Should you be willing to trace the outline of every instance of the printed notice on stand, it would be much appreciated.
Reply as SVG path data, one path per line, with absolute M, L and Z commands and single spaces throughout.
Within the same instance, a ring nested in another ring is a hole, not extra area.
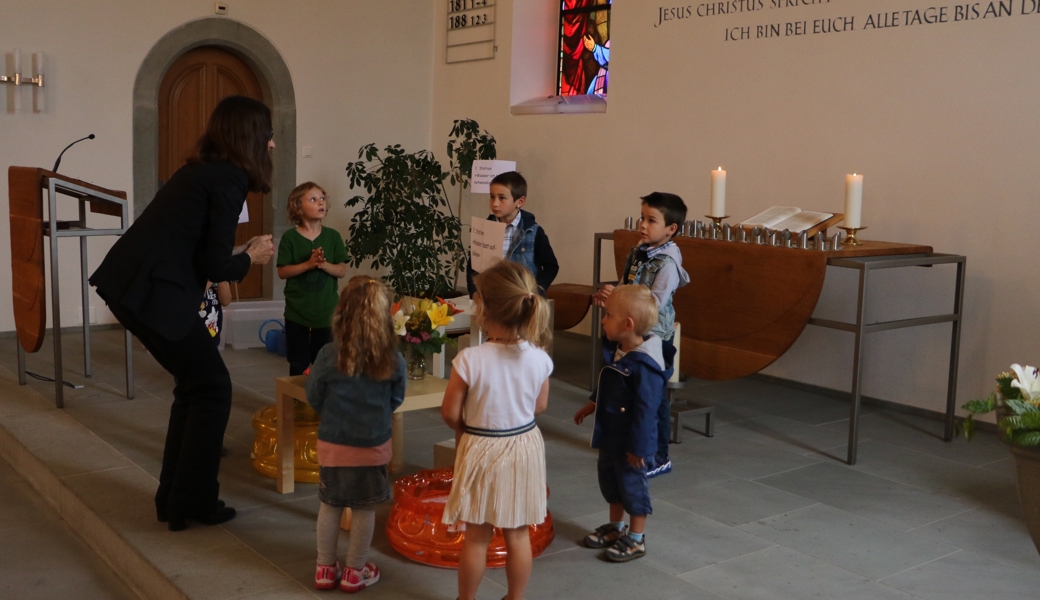
M 516 161 L 492 160 L 475 160 L 472 167 L 471 192 L 476 193 L 490 193 L 490 181 L 499 174 L 516 170 Z
M 470 238 L 471 266 L 475 272 L 482 272 L 503 258 L 503 252 L 504 236 L 506 224 L 496 221 L 488 220 L 475 216 L 471 220 L 471 234 Z

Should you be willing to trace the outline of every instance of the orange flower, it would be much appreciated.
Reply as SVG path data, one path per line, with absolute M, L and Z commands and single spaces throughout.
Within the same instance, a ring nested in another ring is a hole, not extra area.
M 453 316 L 460 313 L 465 312 L 462 310 L 457 308 L 455 304 L 450 301 L 444 299 L 438 296 L 437 299 L 441 304 L 448 306 L 448 316 Z

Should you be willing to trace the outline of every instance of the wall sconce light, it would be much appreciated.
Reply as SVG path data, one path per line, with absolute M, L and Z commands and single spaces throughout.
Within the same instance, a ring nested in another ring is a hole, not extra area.
M 28 85 L 33 87 L 34 107 L 35 112 L 43 112 L 45 108 L 45 97 L 43 93 L 44 81 L 43 67 L 44 63 L 44 52 L 36 52 L 32 54 L 33 67 L 31 71 L 34 75 L 27 77 L 22 74 L 21 67 L 21 50 L 14 50 L 14 72 L 12 76 L 0 75 L 0 83 L 6 83 L 15 85 L 14 102 L 14 110 L 18 112 L 21 108 L 21 86 Z

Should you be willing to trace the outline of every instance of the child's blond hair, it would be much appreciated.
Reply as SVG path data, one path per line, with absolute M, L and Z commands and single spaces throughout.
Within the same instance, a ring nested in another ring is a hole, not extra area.
M 538 287 L 534 277 L 523 265 L 507 260 L 502 260 L 475 277 L 475 283 L 479 297 L 477 318 L 483 321 L 489 321 L 505 327 L 514 335 L 544 349 L 552 343 L 552 335 L 548 302 L 538 294 Z
M 658 319 L 658 307 L 650 289 L 643 285 L 623 285 L 614 289 L 606 301 L 611 305 L 611 311 L 632 319 L 634 326 L 634 333 L 640 336 L 644 336 L 654 327 Z
M 333 321 L 333 334 L 338 350 L 338 369 L 349 376 L 365 376 L 374 380 L 387 380 L 393 375 L 397 359 L 397 339 L 394 329 L 389 290 L 383 282 L 364 275 L 359 275 L 350 279 L 342 291 Z
M 302 199 L 310 189 L 318 189 L 324 196 L 328 193 L 319 185 L 311 181 L 308 181 L 297 186 L 290 192 L 287 202 L 287 217 L 290 222 L 298 226 L 302 224 Z

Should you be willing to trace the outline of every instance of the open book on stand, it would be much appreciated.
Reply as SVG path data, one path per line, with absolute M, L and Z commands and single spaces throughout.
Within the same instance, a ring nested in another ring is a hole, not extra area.
M 740 223 L 739 226 L 748 229 L 759 227 L 780 231 L 788 230 L 793 233 L 808 231 L 813 234 L 817 231 L 824 230 L 828 227 L 836 224 L 843 219 L 843 215 L 819 212 L 805 211 L 795 207 L 786 207 L 774 206 Z

